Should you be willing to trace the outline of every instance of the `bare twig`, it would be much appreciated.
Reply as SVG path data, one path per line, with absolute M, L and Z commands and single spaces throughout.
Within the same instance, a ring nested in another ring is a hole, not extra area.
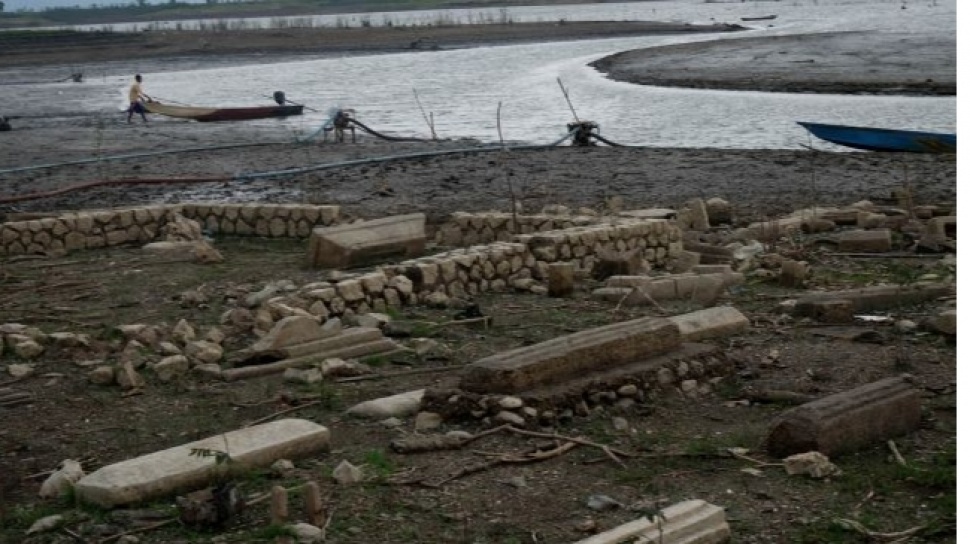
M 904 541 L 925 528 L 925 525 L 916 526 L 902 531 L 894 532 L 879 532 L 873 531 L 867 528 L 861 523 L 857 521 L 844 518 L 834 518 L 834 522 L 844 528 L 855 531 L 869 538 L 897 542 Z
M 61 532 L 72 538 L 74 540 L 80 543 L 85 544 L 89 544 L 89 541 L 77 533 L 65 527 L 61 528 Z
M 502 131 L 501 120 L 501 110 L 502 104 L 500 100 L 497 107 L 496 117 L 497 123 L 497 130 L 501 147 L 503 152 L 498 156 L 502 159 L 501 169 L 504 176 L 512 205 L 512 224 L 513 234 L 519 234 L 519 227 L 517 213 L 517 201 L 515 193 L 505 162 L 509 150 L 506 148 Z
M 146 526 L 134 529 L 108 537 L 99 541 L 98 544 L 106 544 L 114 541 L 124 536 L 146 532 L 154 530 L 173 523 L 177 521 L 177 518 L 171 518 L 160 522 Z
M 283 410 L 274 413 L 245 424 L 244 427 L 247 427 L 259 424 L 273 419 L 279 416 L 289 413 L 311 406 L 320 404 L 322 401 L 316 400 Z
M 423 368 L 394 372 L 374 374 L 342 378 L 335 380 L 338 383 L 346 383 L 384 379 L 405 376 L 452 371 L 465 368 L 468 365 L 460 364 L 458 365 L 450 365 L 438 367 Z
M 895 459 L 899 464 L 903 466 L 907 466 L 907 463 L 904 457 L 902 456 L 893 440 L 888 440 L 887 444 Z
M 579 444 L 572 442 L 567 442 L 551 450 L 543 450 L 521 454 L 504 454 L 493 460 L 477 465 L 466 467 L 437 482 L 433 483 L 425 481 L 420 483 L 426 486 L 435 488 L 440 487 L 446 483 L 468 475 L 484 471 L 496 466 L 504 464 L 519 464 L 536 462 L 556 457 L 565 453 L 576 447 Z
M 424 109 L 417 92 L 416 88 L 412 88 L 413 93 L 416 101 L 420 110 L 425 121 L 428 125 L 432 135 L 432 139 L 437 140 L 433 119 L 433 115 L 429 118 Z
M 504 425 L 504 430 L 517 434 L 554 440 L 574 442 L 578 444 L 595 448 L 600 449 L 617 462 L 622 465 L 617 456 L 630 458 L 637 457 L 637 455 L 599 443 L 591 441 L 581 437 L 573 437 L 551 433 L 524 430 L 508 425 Z

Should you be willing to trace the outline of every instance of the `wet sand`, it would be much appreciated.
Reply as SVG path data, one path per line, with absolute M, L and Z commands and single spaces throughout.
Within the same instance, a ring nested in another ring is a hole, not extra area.
M 956 37 L 868 32 L 845 32 L 787 36 L 742 38 L 676 45 L 623 52 L 596 61 L 590 64 L 614 80 L 649 85 L 719 89 L 765 91 L 914 95 L 956 95 Z

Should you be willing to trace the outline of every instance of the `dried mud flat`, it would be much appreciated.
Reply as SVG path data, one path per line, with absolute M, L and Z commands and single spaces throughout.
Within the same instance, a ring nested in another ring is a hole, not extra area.
M 36 498 L 44 473 L 67 458 L 82 459 L 86 470 L 233 429 L 315 398 L 321 402 L 290 414 L 326 425 L 334 433 L 332 453 L 298 461 L 290 472 L 252 471 L 238 481 L 246 496 L 311 480 L 321 482 L 330 519 L 326 542 L 426 542 L 493 543 L 570 542 L 638 517 L 658 506 L 696 497 L 726 508 L 735 543 L 866 542 L 868 537 L 833 524 L 834 518 L 855 518 L 874 531 L 891 532 L 921 527 L 910 542 L 955 542 L 956 350 L 953 339 L 885 324 L 865 324 L 874 343 L 818 337 L 812 324 L 788 319 L 775 312 L 776 303 L 804 292 L 753 276 L 720 299 L 741 309 L 754 323 L 747 333 L 718 341 L 736 370 L 709 395 L 693 398 L 674 392 L 626 410 L 615 408 L 561 421 L 551 432 L 588 439 L 637 454 L 619 466 L 592 447 L 533 464 L 499 467 L 460 477 L 438 488 L 394 484 L 420 474 L 441 478 L 482 462 L 484 453 L 532 451 L 548 440 L 502 435 L 488 437 L 463 450 L 413 455 L 390 453 L 388 443 L 411 430 L 411 419 L 398 428 L 348 418 L 343 410 L 359 401 L 423 387 L 454 385 L 458 375 L 445 366 L 468 363 L 491 354 L 619 320 L 660 313 L 657 308 L 627 308 L 592 300 L 590 280 L 567 300 L 520 294 L 481 295 L 473 301 L 494 320 L 490 329 L 444 325 L 424 332 L 451 349 L 423 360 L 407 354 L 375 362 L 380 373 L 438 367 L 437 373 L 298 387 L 275 376 L 227 384 L 188 376 L 170 383 L 150 382 L 137 396 L 89 383 L 83 362 L 115 355 L 121 341 L 112 327 L 127 323 L 174 323 L 183 317 L 205 331 L 241 294 L 285 278 L 300 284 L 319 281 L 322 273 L 304 268 L 305 242 L 217 238 L 226 262 L 209 266 L 151 260 L 135 247 L 91 251 L 65 256 L 4 257 L 0 262 L 0 323 L 19 322 L 54 331 L 88 333 L 96 340 L 89 349 L 53 348 L 35 361 L 35 373 L 23 380 L 0 379 L 0 386 L 32 394 L 33 403 L 0 408 L 0 542 L 78 542 L 66 532 L 23 537 L 32 522 L 47 514 L 66 514 L 69 530 L 91 543 L 173 516 L 173 501 L 153 502 L 140 511 L 105 512 Z M 230 181 L 235 175 L 469 146 L 475 142 L 389 143 L 365 137 L 360 143 L 295 145 L 277 130 L 162 122 L 98 127 L 81 117 L 54 125 L 34 121 L 0 137 L 16 139 L 17 146 L 0 146 L 0 169 L 223 144 L 254 144 L 250 147 L 155 155 L 1 174 L 2 196 L 8 198 L 111 180 L 222 177 L 223 181 L 104 186 L 2 204 L 6 217 L 133 204 L 209 200 L 338 203 L 347 214 L 369 218 L 422 210 L 434 222 L 454 211 L 509 210 L 509 184 L 530 212 L 552 203 L 598 209 L 682 205 L 687 198 L 720 196 L 732 202 L 740 224 L 811 205 L 845 205 L 864 198 L 883 203 L 902 184 L 915 186 L 916 203 L 949 206 L 957 195 L 954 158 L 766 150 L 568 148 L 528 151 L 467 153 L 310 171 L 305 174 L 245 182 Z M 754 458 L 776 463 L 760 449 L 766 427 L 787 406 L 750 400 L 752 390 L 773 389 L 820 397 L 899 373 L 910 373 L 923 394 L 924 417 L 921 429 L 894 441 L 908 466 L 900 466 L 884 443 L 835 459 L 844 475 L 824 480 L 787 476 L 781 468 L 742 461 L 725 454 L 725 448 L 746 447 Z M 833 289 L 909 281 L 927 274 L 951 278 L 955 267 L 942 256 L 874 259 L 843 258 L 791 239 L 773 252 L 811 262 L 810 288 Z M 202 532 L 172 524 L 135 535 L 139 542 L 273 542 L 276 538 L 263 502 L 218 532 Z M 364 467 L 369 480 L 357 486 L 335 487 L 329 473 L 343 458 Z M 441 323 L 455 318 L 454 311 L 412 306 L 395 319 Z M 895 319 L 919 321 L 937 311 L 936 303 L 892 310 Z M 585 506 L 591 495 L 607 495 L 624 506 L 600 511 Z M 684 302 L 666 307 L 673 314 L 697 308 Z M 5 350 L 0 368 L 21 362 Z M 441 429 L 485 430 L 470 422 Z M 292 517 L 298 521 L 304 514 L 291 498 Z

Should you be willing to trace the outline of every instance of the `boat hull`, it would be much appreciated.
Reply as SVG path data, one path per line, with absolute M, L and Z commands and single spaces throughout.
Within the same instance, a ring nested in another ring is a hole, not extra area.
M 177 106 L 165 104 L 156 101 L 145 103 L 145 109 L 151 113 L 177 118 L 192 119 L 201 122 L 236 121 L 290 116 L 303 114 L 304 105 L 265 106 L 228 108 L 212 108 L 185 106 Z
M 956 134 L 900 130 L 798 122 L 812 134 L 821 139 L 840 145 L 862 150 L 886 152 L 943 153 L 955 153 L 957 149 Z

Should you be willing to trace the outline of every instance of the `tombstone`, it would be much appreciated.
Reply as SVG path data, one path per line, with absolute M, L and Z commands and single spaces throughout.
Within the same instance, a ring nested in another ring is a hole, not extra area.
M 331 227 L 320 227 L 313 229 L 309 242 L 308 259 L 310 266 L 314 268 L 349 268 L 382 262 L 392 259 L 406 259 L 420 256 L 425 251 L 425 215 L 418 213 L 384 218 Z

